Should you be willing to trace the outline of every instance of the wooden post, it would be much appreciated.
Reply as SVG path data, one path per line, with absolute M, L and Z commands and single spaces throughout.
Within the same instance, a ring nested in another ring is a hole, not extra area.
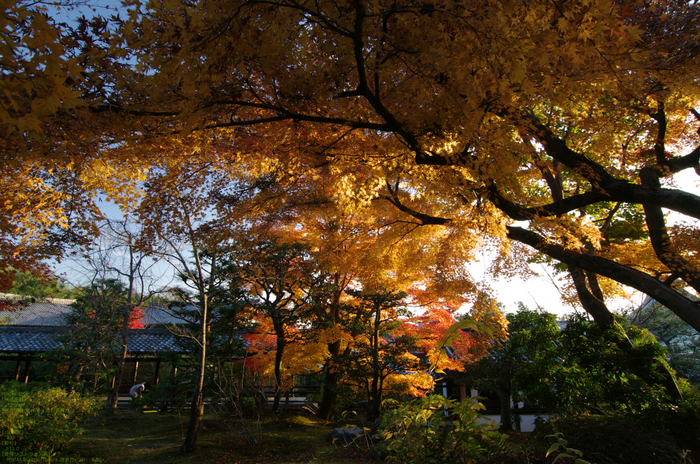
M 160 359 L 156 359 L 155 364 L 155 373 L 154 386 L 158 386 L 159 382 L 159 376 L 160 372 L 161 360 Z
M 131 386 L 132 384 L 132 386 L 136 384 L 137 375 L 139 363 L 137 360 L 134 363 L 134 371 Z
M 29 371 L 31 364 L 32 359 L 31 357 L 26 360 L 25 365 L 24 371 L 23 378 L 22 382 L 26 384 L 28 380 Z
M 15 373 L 15 381 L 19 381 L 20 372 L 21 366 L 21 358 L 18 358 L 17 361 Z

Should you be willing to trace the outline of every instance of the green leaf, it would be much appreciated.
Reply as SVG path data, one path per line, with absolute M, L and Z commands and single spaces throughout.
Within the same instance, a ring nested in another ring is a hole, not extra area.
M 467 316 L 464 319 L 453 324 L 448 328 L 443 337 L 437 345 L 437 349 L 441 351 L 445 356 L 446 354 L 445 347 L 452 347 L 455 339 L 461 330 L 465 330 L 470 329 L 479 332 L 484 332 L 491 335 L 492 331 L 487 326 L 480 324 Z M 435 372 L 444 373 L 441 371 L 436 371 L 436 363 L 433 363 L 430 367 L 430 372 Z
M 559 460 L 561 458 L 573 458 L 574 456 L 570 454 L 566 453 L 561 453 L 556 457 L 552 463 L 553 464 Z
M 549 455 L 561 447 L 563 444 L 562 442 L 553 443 L 546 453 L 546 457 L 549 457 Z

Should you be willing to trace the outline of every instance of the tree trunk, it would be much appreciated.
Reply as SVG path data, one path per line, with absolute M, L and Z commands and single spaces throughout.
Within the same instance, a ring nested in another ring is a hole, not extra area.
M 119 357 L 117 361 L 117 371 L 114 380 L 113 388 L 111 390 L 108 396 L 108 410 L 110 414 L 116 413 L 118 402 L 119 391 L 123 377 L 124 365 L 128 350 L 128 331 L 130 314 L 126 314 L 122 327 L 121 333 L 122 339 L 122 349 Z
M 198 433 L 200 429 L 204 411 L 203 394 L 204 377 L 206 365 L 206 343 L 203 343 L 200 348 L 195 386 L 191 402 L 190 416 L 186 438 L 182 448 L 183 452 L 188 453 L 195 451 L 197 442 Z M 203 329 L 203 335 L 204 342 L 206 342 L 206 329 Z
M 332 420 L 332 418 L 338 394 L 338 382 L 340 378 L 339 367 L 341 340 L 336 341 L 328 344 L 330 356 L 326 364 L 326 375 L 324 381 L 322 399 L 316 416 L 326 420 Z
M 75 387 L 79 385 L 82 375 L 83 367 L 83 363 L 72 364 L 69 368 L 70 375 L 69 382 L 67 388 L 68 394 L 73 393 Z
M 380 383 L 379 374 L 375 373 L 373 376 L 370 387 L 370 396 L 368 412 L 368 420 L 371 422 L 379 417 L 379 412 L 381 404 L 380 389 Z
M 505 431 L 513 431 L 512 422 L 512 415 L 511 406 L 512 392 L 509 384 L 503 384 L 499 386 L 497 393 L 499 395 L 501 414 L 501 419 L 500 430 Z
M 326 366 L 326 375 L 324 381 L 323 394 L 320 406 L 316 416 L 326 420 L 332 420 L 334 410 L 338 395 L 338 383 L 341 376 L 339 371 L 341 358 L 350 355 L 350 350 L 348 347 L 341 355 L 340 351 L 341 347 L 341 340 L 337 340 L 328 344 L 329 356 Z M 337 287 L 329 306 L 329 318 L 332 325 L 335 326 L 340 316 L 340 299 L 344 291 L 346 283 L 346 279 L 341 277 L 340 273 L 336 273 L 332 279 Z
M 202 312 L 200 322 L 200 339 L 198 363 L 196 377 L 195 386 L 191 402 L 190 415 L 187 434 L 182 449 L 184 453 L 190 453 L 196 450 L 198 433 L 201 427 L 204 410 L 203 397 L 203 390 L 206 367 L 206 362 L 208 335 L 208 303 L 206 293 L 200 289 L 202 304 Z
M 273 410 L 275 414 L 279 414 L 280 410 L 280 403 L 282 392 L 282 360 L 286 342 L 284 338 L 284 333 L 281 334 L 277 333 L 277 344 L 275 358 L 275 370 Z
M 372 339 L 372 379 L 370 387 L 370 401 L 368 415 L 368 420 L 373 421 L 379 416 L 381 388 L 380 387 L 380 378 L 381 374 L 380 369 L 380 337 L 381 315 L 381 307 L 378 306 L 375 310 Z

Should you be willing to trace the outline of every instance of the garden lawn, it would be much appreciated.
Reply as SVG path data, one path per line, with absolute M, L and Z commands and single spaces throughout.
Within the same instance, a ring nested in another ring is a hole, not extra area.
M 376 461 L 367 447 L 351 446 L 345 447 L 333 444 L 329 436 L 336 425 L 301 415 L 284 415 L 277 419 L 271 418 L 263 421 L 261 443 L 256 445 L 246 444 L 242 437 L 220 425 L 213 417 L 205 416 L 204 427 L 198 438 L 198 450 L 188 456 L 179 452 L 186 432 L 188 416 L 175 413 L 160 414 L 156 412 L 120 411 L 114 416 L 103 414 L 84 425 L 85 432 L 66 445 L 60 458 L 75 458 L 77 462 L 134 464 L 147 463 L 190 463 L 194 464 L 221 463 L 273 463 L 280 464 L 291 463 L 346 464 Z

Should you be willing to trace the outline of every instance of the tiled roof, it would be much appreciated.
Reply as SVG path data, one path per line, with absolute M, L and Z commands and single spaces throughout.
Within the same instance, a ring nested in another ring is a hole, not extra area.
M 68 332 L 67 328 L 53 327 L 29 327 L 5 326 L 0 328 L 0 353 L 12 353 L 23 354 L 47 352 L 61 347 L 65 345 L 59 340 L 61 336 L 65 336 Z M 144 354 L 171 353 L 182 353 L 186 351 L 177 343 L 177 337 L 171 333 L 155 329 L 133 329 L 129 331 L 128 350 L 129 355 Z
M 33 303 L 26 307 L 16 311 L 4 311 L 0 312 L 0 323 L 8 325 L 35 326 L 65 326 L 66 323 L 65 318 L 71 311 L 71 307 L 66 305 L 58 305 L 40 302 L 41 303 Z
M 62 330 L 47 330 L 42 328 L 28 327 L 0 327 L 0 352 L 7 353 L 33 353 L 50 351 L 59 348 L 63 345 L 57 338 L 66 331 Z
M 193 305 L 188 305 L 183 308 L 188 312 L 185 312 L 178 307 L 170 307 L 169 305 L 161 303 L 152 303 L 147 307 L 143 308 L 145 313 L 141 321 L 145 327 L 161 325 L 180 325 L 189 323 L 191 319 L 197 319 L 196 309 Z M 189 320 L 178 313 L 187 314 L 189 311 L 193 316 Z
M 0 298 L 22 302 L 27 305 L 13 311 L 0 311 L 0 324 L 5 325 L 38 326 L 63 326 L 66 322 L 64 318 L 72 311 L 71 305 L 75 300 L 49 298 L 42 300 L 9 294 L 0 294 Z
M 60 327 L 66 325 L 66 317 L 73 311 L 71 305 L 75 300 L 49 298 L 41 300 L 14 295 L 0 293 L 0 298 L 21 301 L 28 301 L 26 306 L 13 311 L 0 311 L 0 325 L 21 326 Z M 160 325 L 181 325 L 189 322 L 176 313 L 183 311 L 178 308 L 169 308 L 167 304 L 153 303 L 143 308 L 144 315 L 141 321 L 145 327 L 152 327 Z M 196 310 L 195 306 L 187 305 L 184 309 L 192 313 L 196 320 Z
M 61 338 L 69 333 L 70 327 L 66 326 L 68 316 L 73 309 L 70 305 L 76 301 L 52 299 L 38 300 L 10 294 L 0 294 L 0 298 L 20 301 L 27 300 L 26 306 L 14 311 L 0 311 L 0 353 L 39 353 L 54 350 L 63 346 Z M 145 328 L 147 329 L 129 329 L 128 354 L 182 353 L 186 351 L 179 345 L 176 336 L 162 329 Z M 175 316 L 167 306 L 155 304 L 143 309 L 145 314 L 141 321 L 147 327 L 165 324 L 183 324 L 183 320 Z
M 133 354 L 158 353 L 162 353 L 166 352 L 173 353 L 184 353 L 185 349 L 178 343 L 176 335 L 166 332 L 157 331 L 149 329 L 131 331 L 128 343 L 129 353 Z

